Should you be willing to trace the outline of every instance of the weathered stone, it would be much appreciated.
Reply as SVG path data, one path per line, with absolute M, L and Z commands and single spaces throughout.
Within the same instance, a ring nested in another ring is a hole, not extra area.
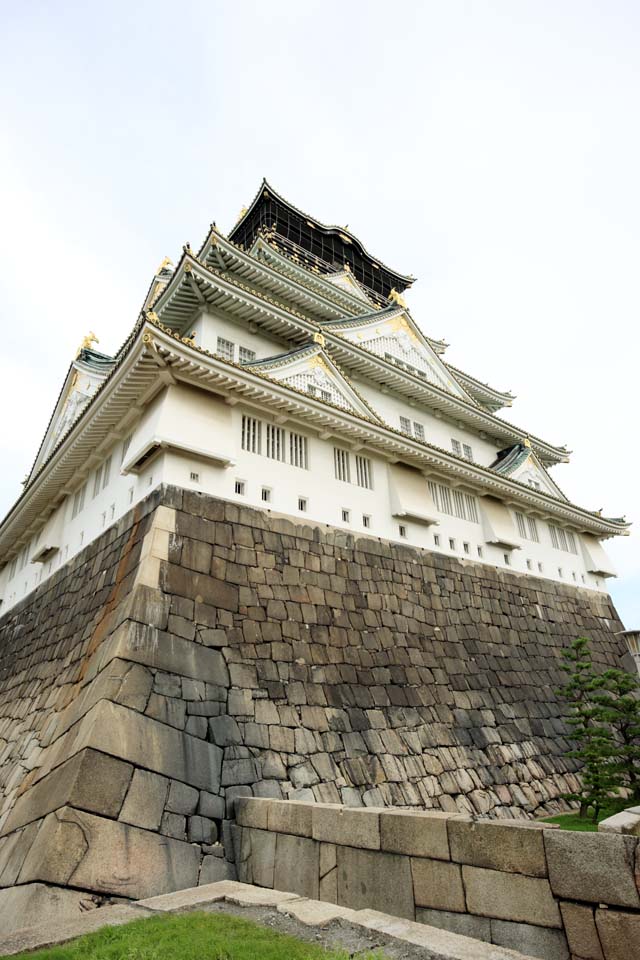
M 40 826 L 40 821 L 35 821 L 23 827 L 0 839 L 0 887 L 12 886 L 16 882 L 25 859 L 36 836 Z
M 119 817 L 120 821 L 149 830 L 157 830 L 161 822 L 167 796 L 169 781 L 165 778 L 141 769 L 135 770 Z
M 165 812 L 162 817 L 160 828 L 160 833 L 178 840 L 186 840 L 186 828 L 187 821 L 186 816 L 169 812 Z
M 596 924 L 599 937 L 606 960 L 631 960 L 638 956 L 640 940 L 640 914 L 617 910 L 607 909 L 596 909 Z
M 182 730 L 186 724 L 186 704 L 181 700 L 166 697 L 155 694 L 152 694 L 145 712 L 147 716 L 164 723 Z
M 302 837 L 312 837 L 312 819 L 313 807 L 306 804 L 297 803 L 292 801 L 273 802 L 268 808 L 268 829 L 275 832 L 294 835 Z
M 338 874 L 337 897 L 338 904 L 358 910 L 366 909 L 379 910 L 397 917 L 414 918 L 413 888 L 409 861 L 408 857 L 353 848 L 340 845 L 337 849 L 337 870 Z
M 640 899 L 635 881 L 635 854 L 638 841 L 634 838 L 620 835 L 565 831 L 559 830 L 544 834 L 545 844 L 551 887 L 556 896 L 568 899 L 605 903 L 640 909 Z
M 488 918 L 476 916 L 470 914 L 449 912 L 442 910 L 435 910 L 416 906 L 416 921 L 461 935 L 475 939 L 491 942 L 491 925 L 492 921 Z
M 332 903 L 327 903 L 317 900 L 304 898 L 284 902 L 277 906 L 278 912 L 291 916 L 305 925 L 316 927 L 323 927 L 335 920 L 342 920 L 349 921 L 354 917 L 354 912 L 348 908 L 338 906 Z
M 460 865 L 440 860 L 421 858 L 411 858 L 411 870 L 413 881 L 414 898 L 416 906 L 428 907 L 433 909 L 457 912 L 465 912 L 466 906 Z
M 368 849 L 380 849 L 380 811 L 371 808 L 350 810 L 342 807 L 322 804 L 313 808 L 312 823 L 312 835 L 314 839 Z
M 195 848 L 189 844 L 161 837 L 145 830 L 65 807 L 46 816 L 26 858 L 19 877 L 19 883 L 42 882 L 61 885 L 67 884 L 73 875 L 73 884 L 81 889 L 113 893 L 135 899 L 150 896 L 177 888 L 194 886 L 197 882 L 198 858 Z
M 190 816 L 188 820 L 187 832 L 189 841 L 193 843 L 199 843 L 210 844 L 215 842 L 217 838 L 217 828 L 214 822 L 207 818 L 200 816 Z
M 272 801 L 263 799 L 249 798 L 238 798 L 235 805 L 235 811 L 236 821 L 239 826 L 246 827 L 250 827 L 267 830 L 268 825 L 268 814 Z
M 562 919 L 570 953 L 585 960 L 604 960 L 599 938 L 595 923 L 594 908 L 586 905 L 568 902 L 561 902 L 560 907 Z
M 37 783 L 17 801 L 10 816 L 4 826 L 2 833 L 6 834 L 27 823 L 43 817 L 48 813 L 66 804 L 110 817 L 117 817 L 133 773 L 132 766 L 90 749 L 85 749 L 54 770 L 44 779 Z
M 520 827 L 513 823 L 505 824 L 485 820 L 477 821 L 453 819 L 448 824 L 448 834 L 452 860 L 490 869 L 524 874 L 536 877 L 545 877 L 547 873 L 543 835 L 544 831 Z
M 319 895 L 319 843 L 310 839 L 284 834 L 277 834 L 276 843 L 274 882 L 274 889 L 285 890 L 312 899 L 317 899 Z
M 215 883 L 226 880 L 236 881 L 237 874 L 236 869 L 234 864 L 214 856 L 207 855 L 203 859 L 200 872 L 199 883 L 200 885 Z
M 601 821 L 598 825 L 598 832 L 606 832 L 626 834 L 636 836 L 640 836 L 640 815 L 632 812 L 631 810 L 625 810 Z
M 447 829 L 447 822 L 454 814 L 436 811 L 414 812 L 394 810 L 390 812 L 380 811 L 381 850 L 410 855 L 417 857 L 427 857 L 446 860 L 450 859 Z
M 220 747 L 242 743 L 243 739 L 237 723 L 233 717 L 223 715 L 209 720 L 209 728 L 211 736 L 211 740 Z
M 238 877 L 245 882 L 253 883 L 263 887 L 274 888 L 275 853 L 277 835 L 263 830 L 243 828 L 243 843 L 248 842 L 250 849 L 250 870 L 248 876 L 242 876 L 240 864 L 238 864 Z
M 479 915 L 555 928 L 562 926 L 558 905 L 554 900 L 547 880 L 463 865 L 462 872 L 468 912 Z
M 0 890 L 0 951 L 2 956 L 52 946 L 75 936 L 79 936 L 105 925 L 115 925 L 141 918 L 145 913 L 137 908 L 122 906 L 108 907 L 87 912 L 80 905 L 88 900 L 86 892 L 36 883 Z M 35 923 L 25 929 L 25 921 Z
M 494 919 L 491 923 L 491 939 L 493 943 L 516 951 L 528 957 L 540 958 L 540 960 L 569 960 L 569 952 L 566 938 L 562 930 L 552 929 L 524 923 L 515 923 L 507 921 Z
M 171 812 L 186 815 L 190 815 L 196 812 L 199 800 L 199 791 L 187 784 L 175 780 L 170 783 L 169 793 L 166 804 L 166 809 Z
M 201 790 L 197 810 L 199 815 L 213 819 L 220 819 L 224 816 L 225 808 L 225 803 L 223 798 Z

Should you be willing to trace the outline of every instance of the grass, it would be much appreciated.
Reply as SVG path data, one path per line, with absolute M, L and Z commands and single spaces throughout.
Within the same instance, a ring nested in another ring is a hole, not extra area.
M 587 817 L 580 817 L 579 813 L 575 812 L 544 818 L 543 822 L 559 824 L 562 829 L 587 832 L 596 832 L 598 828 L 598 823 L 603 820 L 619 812 L 629 805 L 630 800 L 620 800 L 613 803 L 600 811 L 596 821 L 593 821 L 591 812 Z
M 108 927 L 66 944 L 16 956 L 12 960 L 346 960 L 350 955 L 346 952 L 327 951 L 320 947 L 274 931 L 233 915 L 198 913 L 167 915 L 138 920 L 119 927 Z M 385 960 L 381 954 L 360 954 L 358 960 Z

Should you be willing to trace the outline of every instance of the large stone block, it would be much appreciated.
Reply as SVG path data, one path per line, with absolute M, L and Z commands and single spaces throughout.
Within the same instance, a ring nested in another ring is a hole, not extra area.
M 491 924 L 491 940 L 494 944 L 514 950 L 527 957 L 538 958 L 542 960 L 569 960 L 570 955 L 565 935 L 562 930 L 552 929 L 524 923 L 515 923 L 507 921 L 492 919 Z
M 568 899 L 608 904 L 639 909 L 640 901 L 635 879 L 635 855 L 638 842 L 636 838 L 616 834 L 577 832 L 558 830 L 544 833 L 545 844 L 551 887 L 556 896 Z
M 40 822 L 36 821 L 23 827 L 0 839 L 0 887 L 7 887 L 15 884 L 27 854 L 36 836 L 40 826 Z
M 553 898 L 547 879 L 537 878 L 462 865 L 462 872 L 468 911 L 479 915 L 555 928 L 562 927 L 558 905 Z
M 495 870 L 524 874 L 536 877 L 545 877 L 547 873 L 543 835 L 544 830 L 519 827 L 512 823 L 506 824 L 484 820 L 478 821 L 459 819 L 452 819 L 448 824 L 449 842 L 451 850 L 451 859 L 458 862 Z
M 474 939 L 491 942 L 491 925 L 492 921 L 488 918 L 462 913 L 456 913 L 419 907 L 416 907 L 416 921 L 431 926 Z
M 339 846 L 337 850 L 337 868 L 338 874 L 337 903 L 357 910 L 370 909 L 413 920 L 415 912 L 412 881 L 409 858 L 405 856 Z
M 413 880 L 414 898 L 416 906 L 428 907 L 434 909 L 455 912 L 465 912 L 466 906 L 460 865 L 440 860 L 421 858 L 411 858 L 411 869 Z
M 157 830 L 160 825 L 166 802 L 169 785 L 169 779 L 141 769 L 135 770 L 119 818 L 123 822 L 151 830 Z
M 447 822 L 457 815 L 452 813 L 433 811 L 418 812 L 410 811 L 393 810 L 389 812 L 380 811 L 381 849 L 390 852 L 400 853 L 418 857 L 426 857 L 445 860 L 450 858 Z
M 571 954 L 579 957 L 583 960 L 604 960 L 599 938 L 595 922 L 594 907 L 570 902 L 560 902 L 560 908 L 565 932 Z
M 312 823 L 313 805 L 294 801 L 277 801 L 271 803 L 268 808 L 268 829 L 276 832 L 304 837 L 312 837 Z
M 596 909 L 596 924 L 599 937 L 606 960 L 636 960 L 640 955 L 640 914 L 608 909 Z
M 274 802 L 269 799 L 238 796 L 235 802 L 235 813 L 236 821 L 239 826 L 266 830 L 268 826 L 268 815 L 270 808 Z
M 39 780 L 66 758 L 88 747 L 131 762 L 136 765 L 214 793 L 219 790 L 222 752 L 218 747 L 121 706 L 102 700 L 73 728 L 47 751 L 46 759 L 39 773 Z
M 278 834 L 276 840 L 274 884 L 275 889 L 296 893 L 303 897 L 315 900 L 319 899 L 319 853 L 320 843 L 311 839 L 287 834 Z
M 18 799 L 2 830 L 5 835 L 25 824 L 41 818 L 52 811 L 67 804 L 85 810 L 113 818 L 118 816 L 133 773 L 133 766 L 91 749 L 84 749 L 51 772 Z
M 81 901 L 87 899 L 87 894 L 80 891 L 34 883 L 0 890 L 0 934 L 4 936 L 27 927 L 38 925 L 45 925 L 51 922 L 80 917 L 84 915 L 80 905 Z
M 341 806 L 326 804 L 319 804 L 313 807 L 312 822 L 312 835 L 313 839 L 360 848 L 380 850 L 380 810 L 372 808 L 347 809 Z
M 82 889 L 137 899 L 196 885 L 198 877 L 199 858 L 196 848 L 190 844 L 165 837 L 125 824 L 65 807 L 45 818 L 24 862 L 19 878 L 20 883 L 42 882 L 60 885 L 70 884 Z

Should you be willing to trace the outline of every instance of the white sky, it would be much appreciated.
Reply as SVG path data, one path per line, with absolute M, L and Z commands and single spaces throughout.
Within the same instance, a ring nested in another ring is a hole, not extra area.
M 452 344 L 445 358 L 483 380 L 518 394 L 509 418 L 529 431 L 574 450 L 571 465 L 554 467 L 553 477 L 576 503 L 639 522 L 637 412 L 639 335 L 637 270 L 640 243 L 639 6 L 625 2 L 405 0 L 304 0 L 102 3 L 0 2 L 0 315 L 2 319 L 0 513 L 10 508 L 35 454 L 70 361 L 83 335 L 94 330 L 105 353 L 117 350 L 136 318 L 152 275 L 163 255 L 177 259 L 183 242 L 199 245 L 212 219 L 227 232 L 265 175 L 287 199 L 324 222 L 347 225 L 377 257 L 419 280 L 407 297 L 413 316 L 426 332 Z M 628 627 L 640 626 L 639 532 L 607 545 L 621 572 L 611 591 Z

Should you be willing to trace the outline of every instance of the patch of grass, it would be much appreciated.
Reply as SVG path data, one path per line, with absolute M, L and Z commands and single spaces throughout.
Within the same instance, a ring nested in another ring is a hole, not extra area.
M 613 801 L 613 803 L 600 811 L 596 822 L 593 821 L 591 812 L 588 813 L 587 817 L 580 817 L 579 812 L 573 812 L 542 819 L 546 822 L 559 824 L 562 829 L 587 832 L 596 832 L 598 828 L 598 823 L 607 818 L 619 812 L 629 805 L 631 801 L 627 800 Z
M 138 920 L 118 927 L 108 927 L 63 945 L 17 956 L 12 960 L 347 960 L 349 954 L 343 952 L 327 951 L 320 947 L 277 932 L 233 915 L 213 914 L 199 912 L 179 915 L 166 915 Z M 384 960 L 383 954 L 360 954 L 358 960 Z

